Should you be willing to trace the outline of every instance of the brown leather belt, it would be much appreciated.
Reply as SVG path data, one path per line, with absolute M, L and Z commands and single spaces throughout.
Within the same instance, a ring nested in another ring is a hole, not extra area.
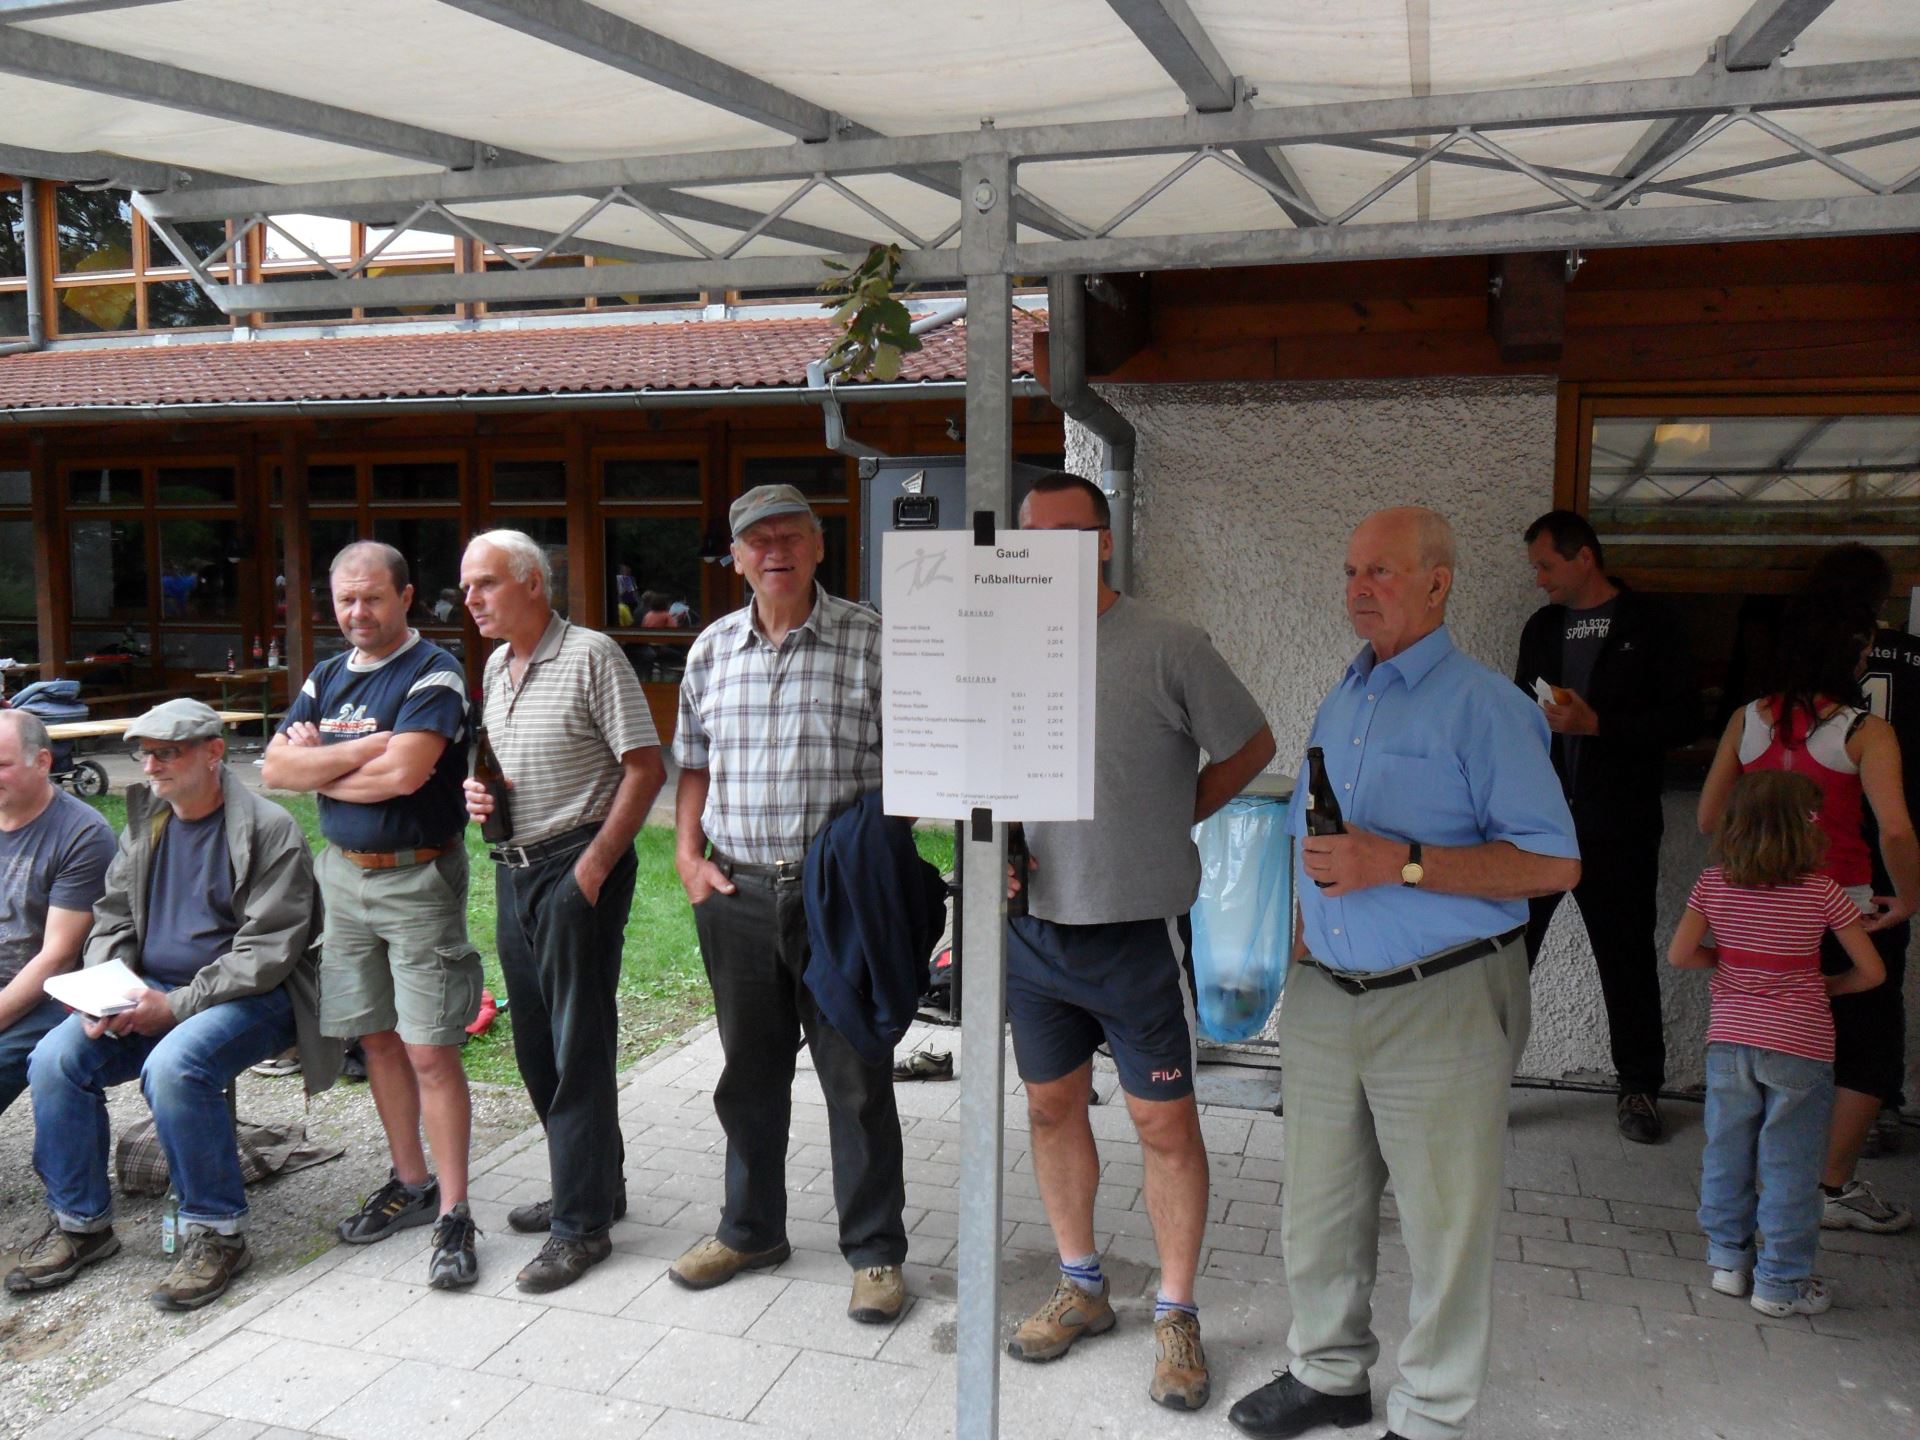
M 377 852 L 341 849 L 340 854 L 358 867 L 368 870 L 379 870 L 408 868 L 429 862 L 447 853 L 452 849 L 451 844 L 405 850 Z

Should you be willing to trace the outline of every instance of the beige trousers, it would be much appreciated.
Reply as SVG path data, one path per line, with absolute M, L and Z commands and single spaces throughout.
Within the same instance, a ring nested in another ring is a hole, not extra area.
M 1398 1353 L 1400 1375 L 1387 1397 L 1388 1425 L 1409 1440 L 1449 1440 L 1461 1434 L 1489 1369 L 1493 1262 L 1511 1076 L 1529 1034 L 1530 1004 L 1524 946 L 1519 939 L 1489 957 L 1413 983 L 1362 995 L 1348 994 L 1311 963 L 1293 966 L 1286 985 L 1280 1027 L 1285 1123 L 1284 1245 L 1293 1315 L 1290 1370 L 1303 1383 L 1326 1394 L 1361 1394 L 1380 1348 L 1371 1326 L 1382 1192 L 1391 1177 L 1412 1274 L 1408 1333 Z

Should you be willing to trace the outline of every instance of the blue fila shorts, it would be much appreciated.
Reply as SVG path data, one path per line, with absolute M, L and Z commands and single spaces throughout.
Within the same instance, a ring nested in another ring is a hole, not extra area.
M 1029 916 L 1009 919 L 1006 996 L 1018 1072 L 1024 1081 L 1043 1083 L 1063 1078 L 1088 1061 L 1103 1040 L 1109 1045 L 1125 1093 L 1147 1100 L 1177 1100 L 1193 1094 L 1196 1059 L 1196 1026 L 1188 917 L 1091 925 L 1063 925 Z

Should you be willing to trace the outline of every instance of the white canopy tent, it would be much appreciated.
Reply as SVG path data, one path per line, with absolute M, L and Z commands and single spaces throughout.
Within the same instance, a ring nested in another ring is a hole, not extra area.
M 968 503 L 1005 524 L 1009 474 L 1008 315 L 1013 276 L 1920 230 L 1920 7 L 1907 0 L 991 0 L 865 8 L 814 0 L 597 0 L 0 0 L 0 168 L 25 176 L 123 186 L 228 313 L 672 292 L 709 286 L 812 286 L 825 258 L 855 259 L 876 241 L 903 245 L 902 278 L 968 281 Z M 958 1434 L 996 1433 L 1004 939 L 998 887 L 967 891 Z M 330 215 L 479 238 L 507 264 L 481 274 L 368 274 L 377 252 L 301 285 L 215 269 L 246 231 L 288 214 Z M 971 826 L 964 860 L 972 875 L 1001 873 L 1005 827 Z M 194 251 L 181 223 L 237 221 L 223 250 Z M 547 255 L 585 249 L 634 264 L 541 271 Z

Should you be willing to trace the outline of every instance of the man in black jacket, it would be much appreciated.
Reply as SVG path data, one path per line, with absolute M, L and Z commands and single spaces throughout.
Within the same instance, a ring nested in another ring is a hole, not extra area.
M 1665 1050 L 1654 934 L 1662 816 L 1661 789 L 1664 751 L 1693 737 L 1700 716 L 1683 646 L 1673 620 L 1658 602 L 1625 588 L 1604 573 L 1601 543 L 1584 516 L 1556 509 L 1537 519 L 1525 532 L 1529 560 L 1549 603 L 1532 615 L 1523 632 L 1514 679 L 1531 694 L 1540 680 L 1553 689 L 1542 705 L 1552 733 L 1552 757 L 1574 815 L 1583 869 L 1574 892 L 1595 957 L 1608 1018 L 1619 1089 L 1618 1118 L 1622 1135 L 1638 1143 L 1655 1143 L 1664 1135 L 1656 1097 L 1664 1082 Z M 1532 900 L 1526 950 L 1533 964 L 1561 894 Z

